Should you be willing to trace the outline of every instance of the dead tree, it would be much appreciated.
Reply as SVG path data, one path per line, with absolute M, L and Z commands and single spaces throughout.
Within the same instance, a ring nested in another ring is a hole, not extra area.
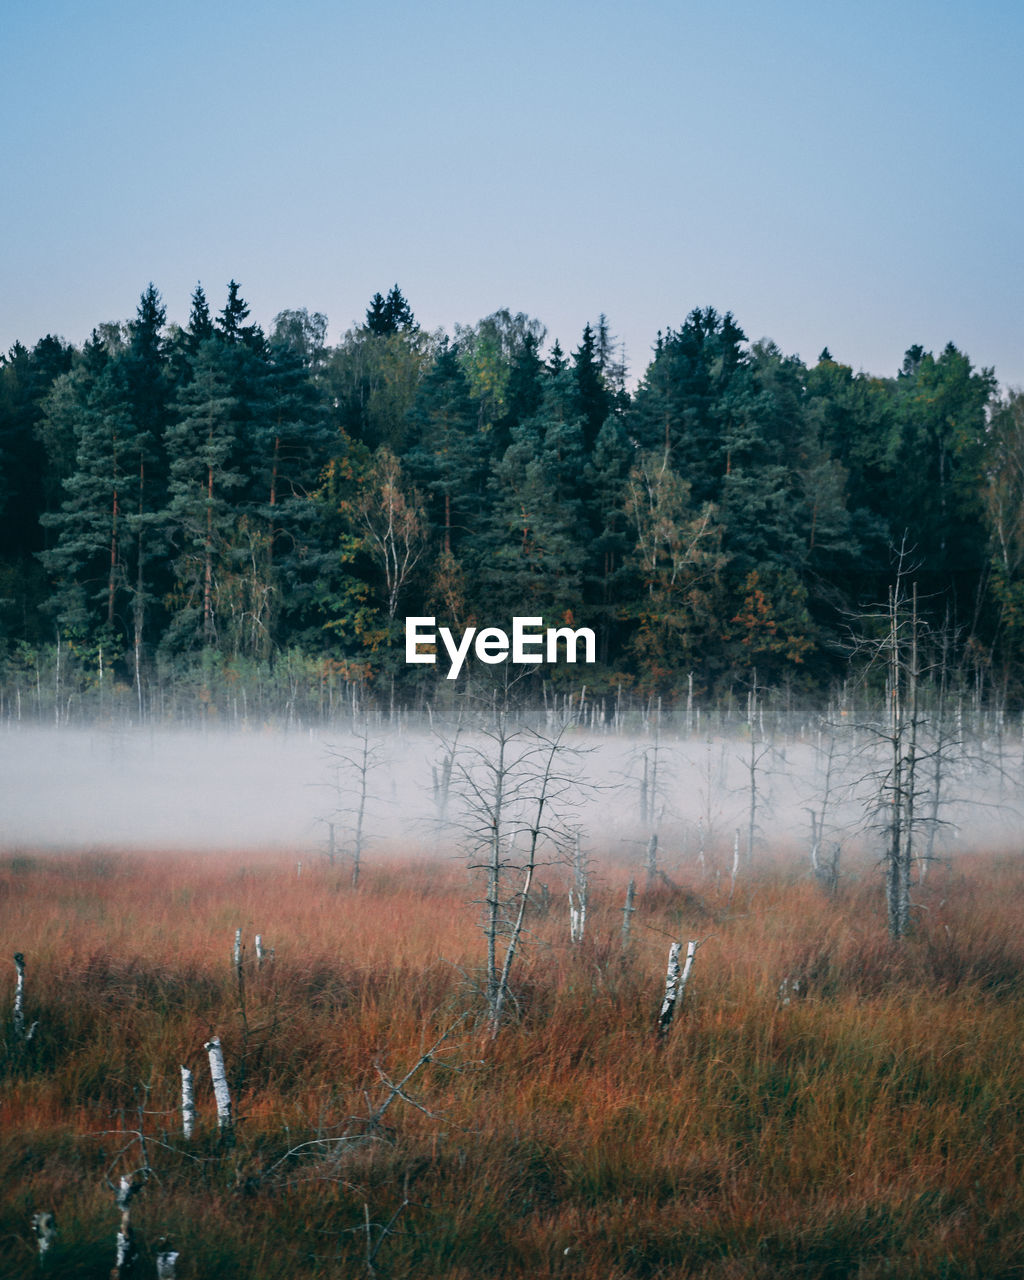
M 713 869 L 718 870 L 709 866 L 709 855 L 713 854 L 717 835 L 718 823 L 722 815 L 716 801 L 726 787 L 725 747 L 720 749 L 716 768 L 714 757 L 714 744 L 709 737 L 699 766 L 701 779 L 697 792 L 700 802 L 700 810 L 697 821 L 697 863 L 703 876 Z
M 479 744 L 462 751 L 456 770 L 464 807 L 463 827 L 470 850 L 470 867 L 484 878 L 485 998 L 490 1034 L 496 1037 L 511 999 L 510 974 L 521 944 L 532 885 L 542 855 L 561 857 L 569 838 L 563 814 L 579 781 L 574 752 L 564 743 L 565 724 L 551 737 L 515 726 L 508 710 L 498 710 L 493 726 L 482 732 Z
M 326 749 L 333 774 L 333 786 L 336 797 L 336 805 L 330 819 L 326 820 L 329 830 L 329 858 L 333 862 L 337 848 L 335 831 L 338 826 L 347 825 L 349 829 L 347 851 L 352 870 L 352 887 L 358 886 L 366 844 L 366 824 L 368 805 L 372 798 L 370 788 L 371 775 L 386 762 L 382 744 L 372 742 L 368 724 L 353 730 L 354 744 L 349 750 L 330 745 Z
M 459 717 L 452 732 L 447 736 L 439 731 L 436 735 L 440 745 L 440 757 L 432 766 L 432 791 L 438 837 L 442 833 L 447 823 L 460 738 L 463 730 L 463 711 L 460 707 Z
M 745 863 L 748 868 L 752 866 L 759 805 L 762 798 L 759 788 L 759 771 L 762 762 L 770 752 L 770 747 L 764 744 L 762 714 L 758 698 L 757 669 L 753 671 L 751 688 L 748 692 L 747 717 L 749 736 L 749 750 L 746 762 L 747 775 L 748 815 Z
M 170 1237 L 162 1237 L 157 1241 L 156 1266 L 156 1272 L 157 1280 L 176 1280 L 176 1265 L 180 1254 L 174 1250 Z
M 23 954 L 19 952 L 13 956 L 17 974 L 15 995 L 12 1016 L 14 1036 L 17 1043 L 22 1046 L 26 1045 L 31 1041 L 38 1026 L 38 1022 L 33 1022 L 26 1032 L 24 1006 L 25 980 L 25 962 Z
M 233 1121 L 231 1097 L 226 1073 L 223 1053 L 219 1037 L 215 1036 L 203 1045 L 207 1052 L 217 1109 L 218 1127 L 222 1141 L 229 1145 L 233 1139 Z
M 635 896 L 636 890 L 635 879 L 631 878 L 628 885 L 625 903 L 623 908 L 622 943 L 623 949 L 628 947 L 630 939 L 632 915 L 635 911 Z
M 916 583 L 908 583 L 909 569 L 905 545 L 897 554 L 896 571 L 884 610 L 867 615 L 881 631 L 879 638 L 861 643 L 869 657 L 868 670 L 880 666 L 884 674 L 886 709 L 884 719 L 868 727 L 883 750 L 884 760 L 869 776 L 874 793 L 870 807 L 877 816 L 884 843 L 885 888 L 889 934 L 899 941 L 908 933 L 911 921 L 911 875 L 915 852 L 916 827 L 920 822 L 918 807 L 923 798 L 919 737 L 922 720 L 919 707 L 921 621 L 919 615 Z
M 822 750 L 819 744 L 819 752 L 823 757 L 817 799 L 817 808 L 808 805 L 807 810 L 811 825 L 810 854 L 811 869 L 815 878 L 829 894 L 834 894 L 838 885 L 841 842 L 837 837 L 830 817 L 836 801 L 838 762 L 837 757 L 837 739 L 834 725 L 823 721 L 822 728 L 828 730 L 827 746 Z
M 183 1065 L 179 1068 L 181 1072 L 181 1090 L 182 1134 L 185 1141 L 191 1141 L 194 1131 L 196 1112 L 194 1097 L 194 1088 L 193 1075 L 190 1069 Z
M 111 1272 L 111 1280 L 127 1280 L 137 1274 L 138 1251 L 135 1244 L 134 1231 L 131 1221 L 131 1201 L 142 1185 L 122 1175 L 115 1197 L 116 1203 L 121 1212 L 121 1220 L 116 1239 L 116 1258 L 115 1265 Z
M 573 849 L 573 883 L 569 891 L 570 919 L 570 937 L 573 944 L 582 942 L 584 936 L 589 899 L 589 880 L 587 866 L 582 851 L 580 833 L 577 829 L 574 836 Z
M 686 961 L 680 972 L 679 956 L 681 949 L 681 943 L 673 942 L 670 947 L 666 977 L 665 994 L 659 1016 L 657 1026 L 659 1036 L 666 1035 L 672 1023 L 677 1006 L 681 1002 L 693 965 L 695 954 L 699 944 L 695 939 L 687 943 Z

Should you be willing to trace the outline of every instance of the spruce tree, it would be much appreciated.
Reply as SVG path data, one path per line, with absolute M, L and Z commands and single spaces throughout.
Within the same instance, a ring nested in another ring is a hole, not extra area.
M 173 648 L 215 647 L 218 639 L 219 605 L 223 580 L 230 575 L 238 495 L 246 480 L 240 468 L 239 414 L 237 352 L 217 334 L 201 343 L 192 364 L 190 381 L 177 392 L 174 418 L 164 435 L 169 465 L 167 518 L 175 577 L 174 610 L 166 640 Z
M 573 366 L 578 404 L 578 411 L 582 418 L 584 431 L 584 446 L 587 453 L 591 451 L 601 427 L 611 408 L 611 400 L 598 359 L 596 337 L 589 322 L 584 329 L 580 346 L 573 354 Z
M 431 368 L 421 384 L 411 416 L 415 442 L 406 457 L 409 475 L 415 485 L 425 496 L 431 521 L 439 536 L 440 550 L 454 554 L 476 526 L 484 480 L 484 448 L 477 426 L 477 415 L 456 347 L 444 340 Z
M 75 467 L 63 480 L 63 498 L 59 510 L 43 516 L 43 522 L 54 531 L 54 545 L 39 556 L 54 584 L 49 606 L 62 632 L 84 644 L 106 644 L 109 656 L 112 645 L 122 652 L 127 643 L 126 595 L 129 533 L 125 522 L 134 488 L 134 427 L 130 393 L 123 361 L 111 357 L 97 373 L 81 368 L 47 404 L 50 414 L 74 413 Z

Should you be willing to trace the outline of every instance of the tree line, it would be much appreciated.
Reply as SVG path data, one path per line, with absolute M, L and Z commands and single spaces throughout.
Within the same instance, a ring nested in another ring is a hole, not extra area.
M 142 710 L 154 682 L 275 668 L 287 656 L 408 697 L 436 676 L 404 662 L 403 618 L 431 614 L 450 626 L 505 624 L 514 614 L 594 629 L 599 661 L 585 675 L 594 692 L 628 689 L 669 699 L 694 688 L 711 695 L 756 680 L 812 693 L 847 672 L 851 620 L 885 598 L 894 576 L 892 547 L 908 548 L 923 613 L 945 626 L 976 676 L 1004 695 L 1017 692 L 1024 635 L 1024 395 L 999 393 L 993 369 L 978 368 L 951 342 L 938 355 L 913 345 L 893 378 L 856 372 L 824 351 L 813 366 L 765 341 L 750 342 L 732 315 L 699 308 L 657 336 L 649 364 L 631 391 L 618 345 L 602 315 L 567 354 L 536 319 L 503 310 L 448 334 L 424 332 L 398 286 L 371 299 L 364 320 L 330 347 L 324 315 L 285 310 L 264 333 L 232 280 L 223 308 L 215 314 L 197 286 L 186 326 L 169 325 L 159 291 L 149 284 L 131 321 L 100 325 L 79 349 L 52 335 L 0 358 L 0 656 L 7 672 L 59 647 L 85 681 L 110 679 L 135 692 Z M 579 671 L 544 670 L 546 678 L 579 678 Z

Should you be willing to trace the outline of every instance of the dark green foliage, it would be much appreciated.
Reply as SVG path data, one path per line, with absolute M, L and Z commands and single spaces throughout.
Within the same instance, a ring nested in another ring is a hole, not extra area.
M 747 361 L 741 348 L 746 338 L 729 313 L 722 317 L 711 307 L 690 312 L 681 328 L 659 336 L 654 359 L 643 378 L 635 400 L 632 427 L 645 448 L 669 450 L 672 463 L 687 479 L 697 501 L 718 500 L 723 478 L 731 467 L 725 430 L 731 419 L 728 397 L 733 378 Z
M 370 333 L 379 336 L 402 332 L 412 332 L 418 329 L 410 306 L 396 282 L 389 291 L 386 298 L 378 292 L 374 296 L 366 313 L 366 326 Z
M 438 532 L 441 550 L 453 553 L 474 532 L 480 510 L 486 462 L 483 439 L 477 427 L 478 414 L 470 396 L 469 386 L 455 346 L 444 341 L 421 385 L 411 413 L 414 443 L 407 453 L 409 472 L 415 484 L 427 496 L 431 521 Z
M 224 341 L 215 335 L 200 344 L 192 369 L 191 381 L 179 390 L 175 403 L 175 417 L 164 438 L 169 461 L 167 529 L 174 560 L 175 582 L 172 619 L 165 641 L 174 648 L 211 647 L 217 642 L 225 594 L 229 590 L 238 521 L 237 499 L 247 480 L 240 468 L 244 448 L 239 433 L 241 414 L 238 386 L 246 356 L 243 348 Z M 254 563 L 262 569 L 266 548 L 254 548 Z
M 611 399 L 606 385 L 597 350 L 597 342 L 591 326 L 587 324 L 583 332 L 581 344 L 573 355 L 573 366 L 579 410 L 584 426 L 584 444 L 588 452 L 592 449 L 602 425 L 611 407 Z
M 586 551 L 580 539 L 580 524 L 571 502 L 566 500 L 564 473 L 560 476 L 559 453 L 562 423 L 552 422 L 542 436 L 537 422 L 514 428 L 512 443 L 494 466 L 489 484 L 492 496 L 481 540 L 484 554 L 479 572 L 481 586 L 494 617 L 503 619 L 518 615 L 544 617 L 549 624 L 560 623 L 567 614 L 578 613 L 582 600 L 582 570 Z M 575 447 L 578 467 L 581 453 L 578 436 L 568 447 Z
M 761 681 L 824 685 L 845 671 L 848 615 L 887 595 L 891 546 L 906 538 L 925 614 L 950 622 L 979 679 L 1017 690 L 1024 645 L 1024 490 L 1016 401 L 994 408 L 995 376 L 950 344 L 937 355 L 911 346 L 895 378 L 855 373 L 825 350 L 812 368 L 767 342 L 750 344 L 731 314 L 699 307 L 662 334 L 632 396 L 615 339 L 602 315 L 569 357 L 528 315 L 503 309 L 455 330 L 455 341 L 423 333 L 398 285 L 372 299 L 362 324 L 328 347 L 326 317 L 300 309 L 280 312 L 266 337 L 233 280 L 215 317 L 200 284 L 193 293 L 187 327 L 167 326 L 164 302 L 151 283 L 130 322 L 99 325 L 79 351 L 51 336 L 0 358 L 0 639 L 17 667 L 13 646 L 60 634 L 75 643 L 74 662 L 101 651 L 140 692 L 160 669 L 213 688 L 218 663 L 273 662 L 296 649 L 394 680 L 399 694 L 427 681 L 394 658 L 403 611 L 485 626 L 525 612 L 596 628 L 600 647 L 595 686 L 674 694 L 692 671 L 700 688 L 725 691 L 757 670 Z M 373 539 L 372 505 L 399 492 L 417 563 L 399 579 Z

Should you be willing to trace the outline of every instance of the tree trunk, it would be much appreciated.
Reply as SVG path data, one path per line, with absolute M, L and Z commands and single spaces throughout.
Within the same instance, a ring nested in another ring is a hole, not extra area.
M 194 1093 L 193 1076 L 191 1070 L 182 1065 L 180 1069 L 181 1075 L 182 1101 L 181 1105 L 182 1115 L 182 1129 L 184 1140 L 189 1141 L 193 1138 L 196 1111 L 194 1099 Z
M 225 1070 L 223 1054 L 219 1037 L 214 1037 L 203 1045 L 209 1056 L 210 1068 L 216 1102 L 218 1119 L 218 1127 L 223 1139 L 230 1142 L 233 1132 L 233 1123 L 231 1097 Z

